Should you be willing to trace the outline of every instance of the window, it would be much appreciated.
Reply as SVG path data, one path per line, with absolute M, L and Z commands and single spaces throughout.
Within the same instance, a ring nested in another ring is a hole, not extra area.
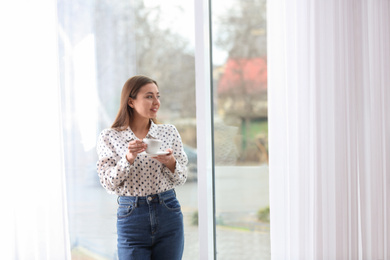
M 111 126 L 119 107 L 120 92 L 125 81 L 133 75 L 142 74 L 157 80 L 161 95 L 161 106 L 158 116 L 159 122 L 174 124 L 179 130 L 189 158 L 189 178 L 186 184 L 176 190 L 181 203 L 185 221 L 185 234 L 186 238 L 185 259 L 198 259 L 197 216 L 197 169 L 195 104 L 194 31 L 190 29 L 194 27 L 193 4 L 180 1 L 166 1 L 162 6 L 160 1 L 124 1 L 80 0 L 72 1 L 58 0 L 58 9 L 60 65 L 65 152 L 70 236 L 73 257 L 88 255 L 116 259 L 116 196 L 107 194 L 100 185 L 96 171 L 97 156 L 95 146 L 100 131 Z
M 234 0 L 226 1 L 212 0 L 212 14 L 213 60 L 212 69 L 213 73 L 214 127 L 215 197 L 216 251 L 217 259 L 270 259 L 270 239 L 268 185 L 268 153 L 267 86 L 266 6 L 266 0 L 252 0 L 244 1 Z
M 199 236 L 206 236 L 198 230 L 198 213 L 211 210 L 207 207 L 198 209 L 198 176 L 197 161 L 199 155 L 197 149 L 197 127 L 195 91 L 195 61 L 194 2 L 173 0 L 161 2 L 156 0 L 116 1 L 93 0 L 85 1 L 72 1 L 58 0 L 59 49 L 65 153 L 65 166 L 67 181 L 69 223 L 72 254 L 74 258 L 88 255 L 94 258 L 116 259 L 116 196 L 107 194 L 100 185 L 96 171 L 97 156 L 95 147 L 98 135 L 104 128 L 110 127 L 117 113 L 122 86 L 130 76 L 138 74 L 147 75 L 157 80 L 161 94 L 161 107 L 157 119 L 162 123 L 172 123 L 177 127 L 182 137 L 189 160 L 189 177 L 186 184 L 176 189 L 184 216 L 186 241 L 183 259 L 199 259 Z M 215 228 L 216 254 L 218 259 L 239 259 L 251 253 L 246 259 L 269 259 L 268 147 L 267 142 L 267 74 L 265 0 L 235 1 L 213 0 L 212 5 L 212 38 L 213 62 L 212 66 L 213 95 L 212 131 L 215 208 L 214 222 L 217 226 L 207 228 Z

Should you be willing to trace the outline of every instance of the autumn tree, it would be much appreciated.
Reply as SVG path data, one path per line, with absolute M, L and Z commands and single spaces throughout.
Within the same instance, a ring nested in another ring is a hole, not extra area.
M 240 126 L 242 134 L 242 147 L 244 151 L 243 157 L 247 158 L 248 141 L 250 137 L 250 130 L 252 122 L 256 120 L 263 120 L 267 118 L 267 61 L 266 52 L 267 48 L 266 41 L 266 0 L 247 0 L 243 1 L 236 1 L 232 8 L 216 20 L 217 33 L 215 37 L 215 45 L 228 52 L 228 59 L 224 66 L 224 70 L 219 78 L 217 87 L 218 101 L 218 106 L 226 122 L 240 122 Z

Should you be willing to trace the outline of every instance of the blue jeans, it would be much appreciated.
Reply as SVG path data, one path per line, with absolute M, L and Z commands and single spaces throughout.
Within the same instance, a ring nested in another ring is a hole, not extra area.
M 159 194 L 142 197 L 122 196 L 118 197 L 117 224 L 118 244 L 118 254 L 119 260 L 180 260 L 182 257 L 184 246 L 183 216 L 181 211 L 181 207 L 178 201 L 174 190 L 170 190 Z

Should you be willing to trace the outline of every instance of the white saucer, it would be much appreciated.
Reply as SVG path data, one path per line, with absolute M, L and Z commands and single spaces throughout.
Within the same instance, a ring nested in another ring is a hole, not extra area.
M 149 156 L 154 157 L 161 155 L 166 155 L 170 153 L 166 151 L 165 152 L 163 151 L 158 151 L 157 153 L 153 154 L 146 153 L 145 151 L 139 154 L 144 155 L 145 155 Z

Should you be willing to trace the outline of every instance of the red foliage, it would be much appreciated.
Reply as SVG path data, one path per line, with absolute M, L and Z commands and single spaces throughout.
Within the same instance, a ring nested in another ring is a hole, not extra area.
M 227 62 L 225 66 L 224 72 L 220 79 L 218 83 L 218 94 L 237 93 L 254 94 L 263 92 L 267 90 L 267 64 L 266 59 L 262 58 L 238 59 L 234 59 L 230 58 Z

